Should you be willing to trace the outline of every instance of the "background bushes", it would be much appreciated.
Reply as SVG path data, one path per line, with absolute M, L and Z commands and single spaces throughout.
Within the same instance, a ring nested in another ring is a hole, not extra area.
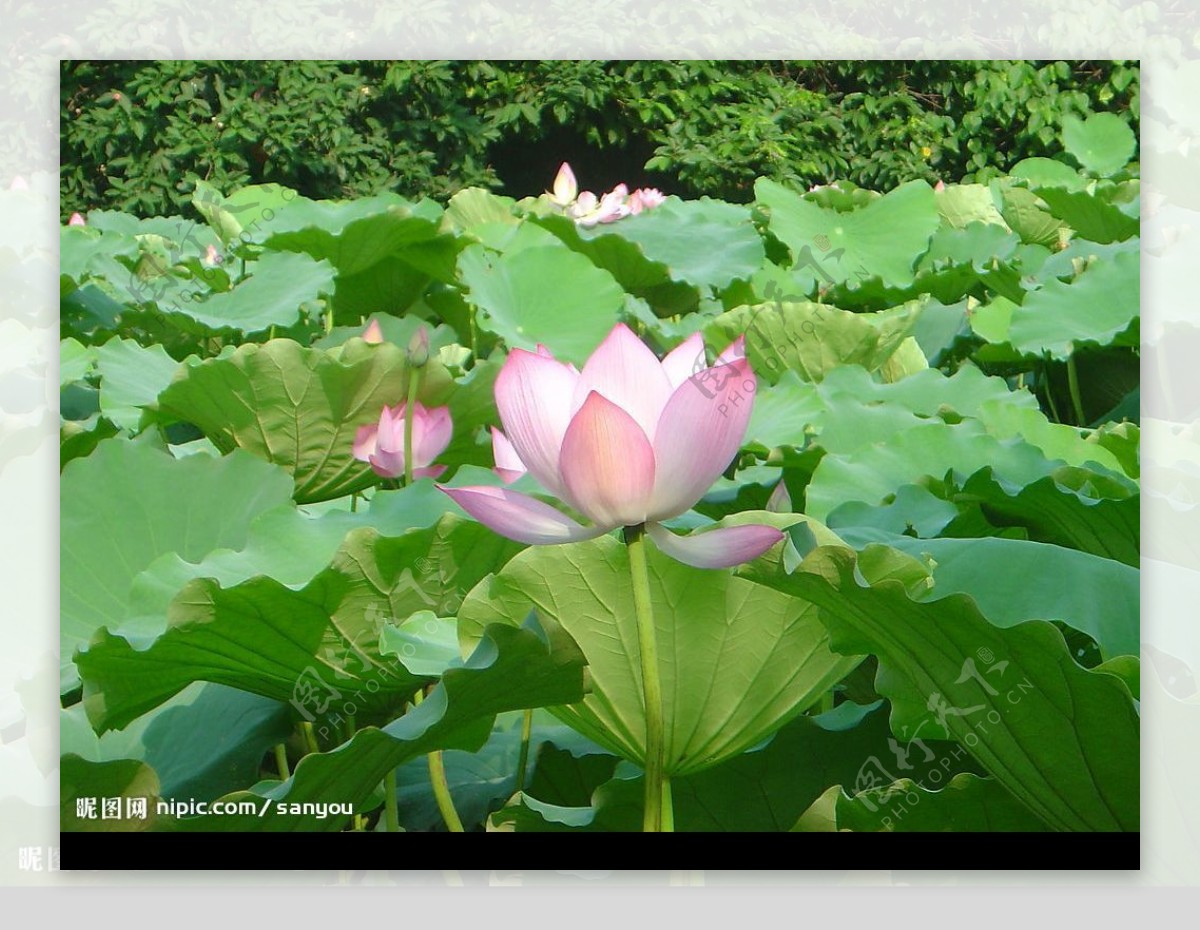
M 542 192 L 562 159 L 570 160 L 585 186 L 604 190 L 618 181 L 657 185 L 686 197 L 709 195 L 732 201 L 750 201 L 755 176 L 806 186 L 842 178 L 880 190 L 910 179 L 987 180 L 1026 156 L 1055 156 L 1062 117 L 1102 110 L 1117 113 L 1136 129 L 1140 109 L 1137 63 L 1097 61 L 757 61 L 359 61 L 244 61 L 170 62 L 76 61 L 61 65 L 61 189 L 63 218 L 76 210 L 107 208 L 148 215 L 182 212 L 197 176 L 223 190 L 273 180 L 314 198 L 351 197 L 389 189 L 443 200 L 463 186 L 480 185 L 517 197 Z

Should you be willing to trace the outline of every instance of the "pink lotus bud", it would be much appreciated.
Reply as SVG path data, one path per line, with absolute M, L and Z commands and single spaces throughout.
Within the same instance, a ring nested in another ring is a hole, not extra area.
M 424 326 L 420 326 L 411 338 L 407 350 L 407 356 L 408 364 L 416 368 L 421 368 L 427 364 L 430 352 L 430 342 L 428 329 Z
M 575 201 L 578 191 L 577 181 L 568 163 L 564 162 L 560 167 L 554 182 L 551 200 L 561 206 L 566 207 Z
M 206 249 L 204 264 L 210 267 L 214 267 L 222 262 L 222 257 L 214 245 L 209 244 Z
M 73 212 L 70 217 L 68 223 L 69 226 L 86 226 L 86 221 L 82 214 L 78 212 Z
M 370 344 L 380 344 L 384 342 L 385 338 L 379 323 L 377 319 L 372 319 L 363 332 L 362 337 L 364 341 Z
M 769 512 L 784 513 L 789 513 L 793 512 L 791 498 L 787 488 L 785 482 L 781 479 L 772 492 L 764 508 Z
M 495 381 L 496 405 L 505 431 L 493 433 L 493 450 L 499 474 L 525 469 L 550 493 L 568 502 L 593 523 L 587 527 L 541 500 L 497 486 L 441 488 L 469 514 L 503 536 L 529 544 L 553 544 L 593 538 L 618 527 L 642 525 L 663 553 L 701 569 L 728 567 L 753 559 L 784 538 L 780 531 L 767 525 L 742 525 L 677 537 L 660 523 L 688 511 L 722 474 L 741 447 L 752 409 L 756 380 L 739 338 L 712 367 L 695 368 L 705 349 L 700 334 L 693 334 L 661 360 L 626 326 L 618 323 L 579 371 L 547 354 L 513 348 Z
M 396 478 L 405 473 L 404 440 L 406 404 L 394 409 L 384 406 L 378 424 L 360 427 L 356 432 L 353 447 L 353 456 L 358 460 L 368 462 L 376 473 L 383 477 Z M 448 406 L 427 409 L 417 401 L 413 406 L 412 444 L 414 477 L 439 477 L 447 466 L 434 466 L 431 462 L 446 449 L 452 437 L 453 428 Z
M 938 180 L 933 189 L 937 192 L 945 191 L 946 187 L 944 181 Z

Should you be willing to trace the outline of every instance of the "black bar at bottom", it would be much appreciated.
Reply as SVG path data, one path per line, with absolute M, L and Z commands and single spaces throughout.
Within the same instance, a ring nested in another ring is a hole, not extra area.
M 489 859 L 512 868 L 512 853 L 558 861 L 567 853 L 573 866 L 600 854 L 594 833 L 517 833 L 477 838 L 445 833 L 225 833 L 212 836 L 202 846 L 191 833 L 79 833 L 60 833 L 62 869 L 74 871 L 139 871 L 320 870 L 389 869 L 411 849 L 412 860 L 486 869 Z M 929 869 L 962 871 L 1047 870 L 1136 870 L 1140 868 L 1140 833 L 807 833 L 774 839 L 769 857 L 788 871 Z M 692 867 L 717 869 L 745 867 L 749 844 L 765 834 L 674 833 L 640 837 L 638 850 L 648 854 L 687 857 Z M 220 855 L 210 855 L 218 843 Z

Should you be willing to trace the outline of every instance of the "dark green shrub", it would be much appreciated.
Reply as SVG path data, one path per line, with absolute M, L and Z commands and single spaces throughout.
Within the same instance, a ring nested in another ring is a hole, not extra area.
M 615 183 L 656 184 L 681 195 L 748 201 L 754 177 L 765 176 L 802 186 L 843 178 L 882 190 L 909 179 L 985 180 L 1030 155 L 1055 155 L 1062 116 L 1108 109 L 1137 126 L 1139 82 L 1137 65 L 1116 62 L 940 61 L 831 62 L 685 61 L 360 61 L 253 61 L 151 62 L 63 62 L 61 80 L 62 212 L 110 207 L 145 215 L 181 212 L 197 176 L 224 190 L 259 181 L 277 181 L 312 197 L 360 196 L 386 189 L 443 199 L 465 185 L 480 185 L 519 196 L 544 190 L 561 160 L 571 160 L 583 184 L 601 191 Z

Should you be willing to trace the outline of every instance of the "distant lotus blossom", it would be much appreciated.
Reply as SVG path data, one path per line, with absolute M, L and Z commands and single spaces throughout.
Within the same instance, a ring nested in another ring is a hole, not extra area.
M 70 217 L 68 223 L 69 226 L 86 226 L 86 221 L 82 214 L 78 212 L 73 212 Z
M 405 474 L 404 439 L 406 404 L 395 408 L 384 407 L 377 424 L 360 427 L 356 433 L 353 445 L 353 455 L 358 460 L 368 462 L 376 473 L 386 478 L 397 478 Z M 446 449 L 452 437 L 453 427 L 448 406 L 426 409 L 421 403 L 415 401 L 412 433 L 413 477 L 439 477 L 447 466 L 433 466 L 433 461 Z
M 641 188 L 634 191 L 629 197 L 629 206 L 631 214 L 635 215 L 646 209 L 651 209 L 662 204 L 666 198 L 657 188 Z
M 209 244 L 206 249 L 204 263 L 210 267 L 214 267 L 222 262 L 222 257 L 214 245 Z
M 553 358 L 549 352 L 512 349 L 495 383 L 496 404 L 505 432 L 492 431 L 497 474 L 508 483 L 527 469 L 542 486 L 592 521 L 588 527 L 536 498 L 500 487 L 439 487 L 475 518 L 503 536 L 529 544 L 557 544 L 593 538 L 619 527 L 642 525 L 661 551 L 683 563 L 702 568 L 725 568 L 757 557 L 784 537 L 778 529 L 763 525 L 733 526 L 678 536 L 661 524 L 689 510 L 704 495 L 738 452 L 748 425 L 756 382 L 740 337 L 709 367 L 697 367 L 705 346 L 696 333 L 661 360 L 627 327 L 618 323 L 580 371 Z
M 578 191 L 578 185 L 574 174 L 568 163 L 563 162 L 555 179 L 553 192 L 549 196 L 551 201 L 562 208 L 578 225 L 586 227 L 610 223 L 661 205 L 667 199 L 659 190 L 652 188 L 640 188 L 630 193 L 626 184 L 620 183 L 610 191 L 599 197 L 591 191 Z

